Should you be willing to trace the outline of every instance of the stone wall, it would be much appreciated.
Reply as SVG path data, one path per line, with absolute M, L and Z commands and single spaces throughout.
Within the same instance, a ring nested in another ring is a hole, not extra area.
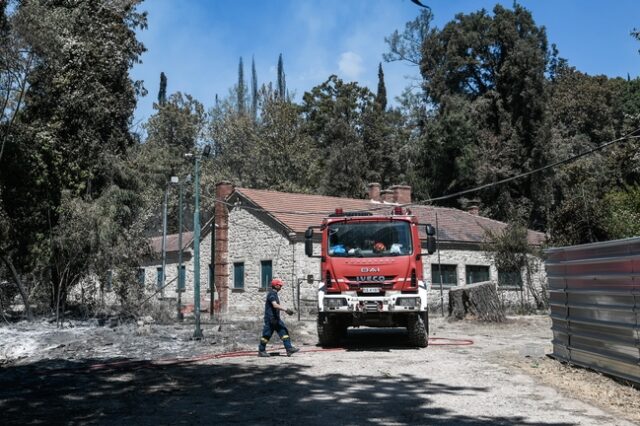
M 229 292 L 228 319 L 253 320 L 263 318 L 266 289 L 261 287 L 261 262 L 270 260 L 272 264 L 272 278 L 281 278 L 286 282 L 279 294 L 281 303 L 286 307 L 294 307 L 296 280 L 296 262 L 300 261 L 300 254 L 288 236 L 275 230 L 260 220 L 250 211 L 243 209 L 231 209 L 229 220 L 229 243 L 228 247 L 229 271 Z M 235 288 L 234 277 L 234 267 L 236 263 L 244 263 L 244 285 L 242 289 Z

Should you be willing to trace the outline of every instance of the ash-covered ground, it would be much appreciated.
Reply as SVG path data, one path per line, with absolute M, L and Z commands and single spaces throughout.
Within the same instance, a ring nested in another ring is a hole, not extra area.
M 25 364 L 47 359 L 54 359 L 70 361 L 87 359 L 104 360 L 124 359 L 145 360 L 154 360 L 168 358 L 185 358 L 231 351 L 256 349 L 262 328 L 262 321 L 245 322 L 215 323 L 202 322 L 201 327 L 204 338 L 200 340 L 193 340 L 195 325 L 192 320 L 173 324 L 156 324 L 150 316 L 137 321 L 107 321 L 107 325 L 99 325 L 99 320 L 65 320 L 61 328 L 56 327 L 55 322 L 48 317 L 32 322 L 22 321 L 17 323 L 0 325 L 0 365 Z M 289 326 L 294 343 L 298 345 L 316 345 L 315 322 L 309 321 L 292 321 Z M 271 342 L 273 348 L 281 346 L 280 340 L 274 335 Z

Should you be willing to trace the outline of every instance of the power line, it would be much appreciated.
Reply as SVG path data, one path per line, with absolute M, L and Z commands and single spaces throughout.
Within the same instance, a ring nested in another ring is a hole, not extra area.
M 412 203 L 417 205 L 429 203 L 435 201 L 439 201 L 452 198 L 471 193 L 484 189 L 496 186 L 524 177 L 571 162 L 605 148 L 616 143 L 640 138 L 640 135 L 636 134 L 640 132 L 640 127 L 624 136 L 614 140 L 606 142 L 593 148 L 565 159 L 561 160 L 555 162 L 521 174 L 483 185 L 473 188 L 442 196 L 423 200 L 417 203 Z
M 369 208 L 357 210 L 359 212 L 373 212 L 382 210 L 386 210 L 395 206 L 401 206 L 405 207 L 425 205 L 437 201 L 458 197 L 485 189 L 500 185 L 562 165 L 570 163 L 614 144 L 640 138 L 640 127 L 621 137 L 607 142 L 565 159 L 557 161 L 521 174 L 454 193 L 404 204 L 383 204 Z M 263 208 L 231 203 L 212 196 L 203 195 L 203 197 L 212 200 L 216 203 L 220 203 L 229 207 L 233 207 L 260 212 L 295 215 L 301 216 L 316 215 L 329 215 L 335 211 L 318 211 L 312 212 L 306 211 L 284 210 L 268 210 Z

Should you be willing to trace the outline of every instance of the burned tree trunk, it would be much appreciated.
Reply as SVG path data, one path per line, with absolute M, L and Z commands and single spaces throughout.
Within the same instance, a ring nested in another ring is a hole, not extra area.
M 449 316 L 461 320 L 468 316 L 472 316 L 480 320 L 495 322 L 502 322 L 506 320 L 504 310 L 499 300 L 497 292 L 494 284 L 490 282 L 484 282 L 461 286 L 454 287 L 449 290 Z

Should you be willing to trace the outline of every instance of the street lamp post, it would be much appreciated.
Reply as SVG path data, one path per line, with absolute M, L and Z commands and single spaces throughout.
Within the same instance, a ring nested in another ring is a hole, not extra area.
M 163 203 L 163 226 L 162 249 L 162 267 L 161 274 L 162 274 L 160 282 L 158 283 L 160 287 L 160 295 L 161 299 L 164 299 L 164 290 L 166 283 L 166 263 L 167 241 L 167 217 L 168 199 L 169 185 L 174 184 L 178 182 L 178 177 L 172 176 L 170 180 L 165 187 Z
M 158 284 L 160 288 L 160 295 L 161 299 L 164 299 L 164 291 L 166 272 L 166 248 L 167 242 L 167 215 L 168 193 L 168 189 L 169 185 L 167 184 L 165 187 L 163 203 L 163 225 L 162 248 L 162 261 L 161 276 Z
M 200 244 L 200 226 L 199 185 L 199 174 L 200 156 L 195 156 L 195 167 L 194 190 L 195 194 L 194 209 L 194 304 L 195 324 L 194 339 L 202 339 L 203 337 L 202 331 L 200 325 L 200 258 L 199 254 Z
M 194 339 L 199 340 L 203 338 L 203 334 L 200 325 L 200 203 L 200 169 L 199 171 L 201 157 L 208 157 L 210 150 L 210 145 L 205 146 L 201 155 L 195 155 L 194 158 L 195 163 L 194 184 L 194 259 L 194 306 L 195 324 Z
M 179 181 L 179 203 L 178 226 L 179 230 L 178 239 L 178 270 L 177 291 L 178 295 L 177 300 L 177 319 L 181 322 L 184 318 L 181 309 L 182 302 L 181 301 L 181 295 L 185 288 L 185 281 L 186 275 L 183 270 L 183 246 L 182 242 L 183 226 L 183 210 L 184 188 L 184 182 L 190 182 L 190 174 L 186 178 Z

